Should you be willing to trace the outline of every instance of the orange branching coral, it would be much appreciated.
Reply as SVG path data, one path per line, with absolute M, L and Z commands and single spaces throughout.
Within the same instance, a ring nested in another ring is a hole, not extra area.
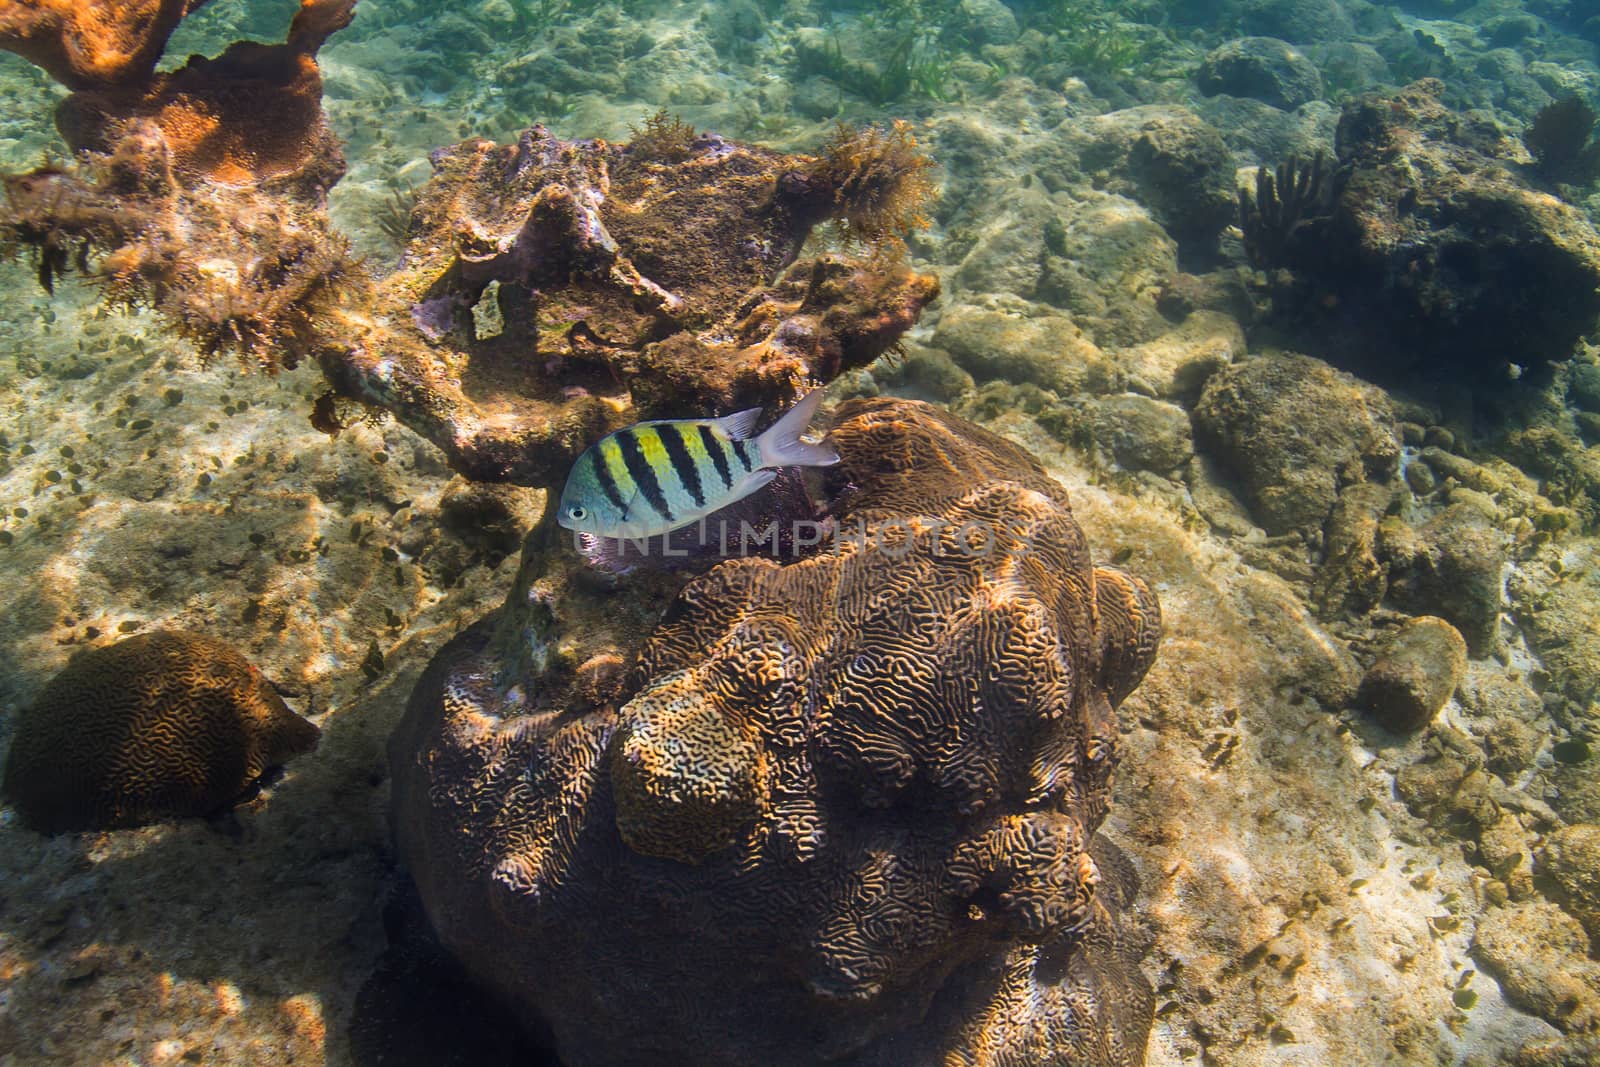
M 152 73 L 170 35 L 182 18 L 202 6 L 208 0 L 0 0 L 0 48 L 23 55 L 68 88 L 83 90 L 142 81 Z
M 563 1062 L 895 1066 L 944 1062 L 1102 1067 L 1141 1063 L 1152 1003 L 1120 916 L 1135 888 L 1125 860 L 1094 833 L 1106 811 L 1119 737 L 1114 709 L 1149 669 L 1160 631 L 1159 605 L 1142 581 L 1093 562 L 1062 490 L 1020 449 L 924 404 L 884 400 L 845 404 L 829 437 L 843 459 L 831 472 L 837 540 L 795 560 L 730 558 L 682 587 L 650 637 L 619 643 L 617 599 L 560 575 L 570 556 L 533 554 L 499 623 L 467 632 L 429 666 L 391 743 L 397 840 L 440 936 L 475 975 L 555 1035 Z M 594 699 L 571 666 L 587 657 L 633 664 L 619 690 Z
M 239 652 L 220 640 L 193 633 L 158 631 L 77 653 L 20 717 L 6 765 L 4 791 L 28 824 L 45 832 L 126 826 L 180 816 L 208 814 L 235 801 L 266 771 L 316 746 L 319 729 L 289 710 L 270 683 Z
M 343 173 L 343 157 L 321 110 L 322 83 L 315 55 L 329 35 L 353 18 L 354 0 L 304 0 L 284 45 L 237 42 L 217 58 L 194 57 L 184 68 L 136 84 L 79 91 L 62 103 L 56 120 L 66 140 L 76 148 L 104 152 L 112 150 L 131 122 L 152 122 L 166 140 L 178 175 L 186 180 L 205 179 L 234 186 L 277 180 L 304 199 L 318 200 Z

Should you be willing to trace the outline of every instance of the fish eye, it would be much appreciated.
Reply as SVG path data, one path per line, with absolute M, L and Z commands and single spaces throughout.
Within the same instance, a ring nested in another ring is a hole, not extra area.
M 583 520 L 587 515 L 586 509 L 581 506 L 573 506 L 568 509 L 568 516 L 574 520 Z

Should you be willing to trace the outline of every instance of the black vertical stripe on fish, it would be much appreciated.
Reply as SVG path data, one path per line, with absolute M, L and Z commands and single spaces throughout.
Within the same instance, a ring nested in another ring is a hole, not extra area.
M 706 451 L 709 455 L 726 489 L 732 489 L 733 481 L 724 444 L 712 430 L 709 425 L 701 424 L 698 429 Z
M 754 470 L 754 464 L 747 450 L 747 442 L 742 440 L 733 440 L 731 443 L 740 461 L 746 472 Z
M 619 513 L 626 510 L 626 503 L 622 498 L 608 465 L 599 451 L 595 450 L 589 454 L 589 461 L 596 474 L 598 482 L 603 492 Z
M 676 520 L 665 498 L 655 472 L 650 466 L 639 446 L 633 430 L 629 428 L 618 432 L 616 436 L 627 470 L 649 503 L 663 519 L 669 522 Z
M 699 472 L 688 450 L 683 427 L 673 423 L 665 423 L 656 427 L 678 479 L 693 499 L 697 508 L 705 507 L 705 498 Z

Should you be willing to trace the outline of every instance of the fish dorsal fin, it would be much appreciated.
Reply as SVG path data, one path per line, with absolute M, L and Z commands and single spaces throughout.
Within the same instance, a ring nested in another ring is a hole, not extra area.
M 745 440 L 750 438 L 764 409 L 757 407 L 738 412 L 713 420 L 723 434 L 732 440 Z

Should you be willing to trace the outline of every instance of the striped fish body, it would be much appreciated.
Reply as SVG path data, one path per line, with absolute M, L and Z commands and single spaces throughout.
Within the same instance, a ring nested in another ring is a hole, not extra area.
M 558 523 L 567 529 L 609 537 L 643 538 L 663 534 L 696 522 L 767 485 L 783 466 L 825 465 L 838 461 L 833 450 L 798 439 L 813 415 L 821 392 L 812 392 L 758 438 L 749 437 L 762 409 L 753 409 L 718 419 L 653 421 L 637 424 L 610 434 L 580 456 L 567 481 L 559 506 Z

